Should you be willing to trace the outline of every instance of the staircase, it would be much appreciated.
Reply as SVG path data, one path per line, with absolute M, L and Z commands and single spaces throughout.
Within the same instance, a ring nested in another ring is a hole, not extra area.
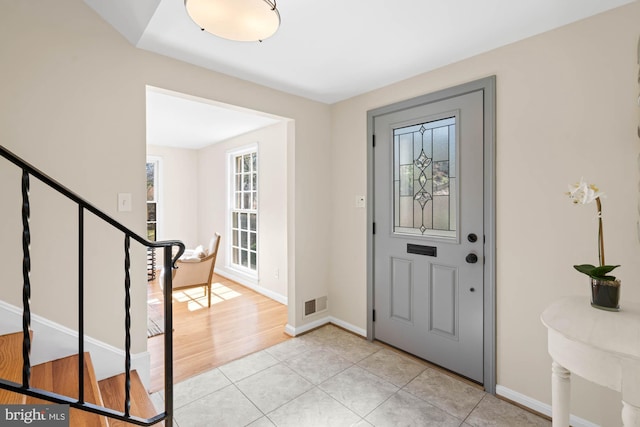
M 22 360 L 21 349 L 23 337 L 22 331 L 16 333 L 0 336 L 0 377 L 16 383 L 20 382 L 22 378 Z M 4 389 L 0 389 L 0 404 L 24 404 L 26 401 L 26 395 L 15 393 Z
M 21 227 L 22 241 L 22 282 L 14 285 L 22 287 L 22 331 L 0 336 L 0 404 L 39 404 L 47 402 L 70 405 L 70 426 L 81 426 L 172 425 L 173 397 L 172 306 L 171 302 L 172 274 L 164 274 L 164 411 L 157 412 L 136 371 L 131 369 L 131 289 L 132 283 L 130 271 L 131 267 L 130 246 L 132 242 L 147 248 L 163 248 L 163 269 L 170 271 L 184 251 L 184 244 L 179 241 L 149 241 L 120 223 L 53 179 L 0 145 L 0 158 L 4 158 L 22 171 L 20 186 L 22 196 L 21 215 L 21 224 L 16 224 L 16 229 Z M 31 366 L 31 339 L 37 339 L 31 332 L 31 289 L 44 284 L 31 282 L 30 273 L 31 269 L 30 182 L 33 178 L 77 205 L 78 260 L 78 330 L 77 353 L 38 365 Z M 92 254 L 85 252 L 85 213 L 89 213 L 121 233 L 124 239 L 124 338 L 124 373 L 97 382 L 90 354 L 85 352 L 84 259 Z
M 31 387 L 71 397 L 78 398 L 79 371 L 78 367 L 79 359 L 77 353 L 70 356 L 33 366 L 31 372 Z M 100 381 L 96 380 L 90 353 L 84 353 L 84 401 L 124 413 L 125 391 L 125 374 L 120 374 Z M 15 382 L 21 382 L 22 362 L 22 350 L 23 333 L 19 332 L 0 336 L 0 377 Z M 155 417 L 158 413 L 137 373 L 134 369 L 131 373 L 131 392 L 130 411 L 131 415 L 146 419 Z M 75 427 L 118 427 L 134 425 L 117 419 L 109 419 L 105 416 L 71 407 L 69 414 L 69 425 Z M 47 401 L 33 397 L 0 389 L 0 404 L 46 404 Z M 165 425 L 162 422 L 156 425 Z

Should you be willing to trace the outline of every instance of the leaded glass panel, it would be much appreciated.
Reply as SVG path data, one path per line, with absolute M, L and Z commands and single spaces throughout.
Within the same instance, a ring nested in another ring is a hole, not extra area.
M 412 234 L 430 237 L 456 238 L 457 218 L 456 144 L 456 136 L 455 132 L 456 118 L 451 117 L 395 129 L 393 135 L 394 216 L 393 214 L 394 233 Z

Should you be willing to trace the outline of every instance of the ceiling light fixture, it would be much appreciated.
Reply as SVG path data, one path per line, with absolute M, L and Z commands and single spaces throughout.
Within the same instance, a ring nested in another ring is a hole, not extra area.
M 280 16 L 276 6 L 276 0 L 184 0 L 186 10 L 190 17 L 202 30 L 226 39 L 236 41 L 262 41 L 273 35 L 277 30 L 280 24 Z

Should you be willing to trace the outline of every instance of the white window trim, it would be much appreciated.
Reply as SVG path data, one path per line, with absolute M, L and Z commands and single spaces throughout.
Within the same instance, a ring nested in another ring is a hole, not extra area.
M 257 142 L 251 144 L 236 148 L 227 151 L 227 168 L 226 172 L 227 178 L 227 195 L 226 218 L 226 227 L 228 238 L 225 247 L 226 260 L 225 267 L 236 274 L 249 279 L 257 283 L 259 279 L 260 261 L 259 253 L 260 241 L 259 237 L 260 231 L 260 176 L 260 155 Z M 231 215 L 235 201 L 234 198 L 234 180 L 235 176 L 234 161 L 236 157 L 253 152 L 256 152 L 258 160 L 258 171 L 257 194 L 258 194 L 256 223 L 257 231 L 256 254 L 256 271 L 233 263 L 233 257 L 232 248 L 233 244 Z

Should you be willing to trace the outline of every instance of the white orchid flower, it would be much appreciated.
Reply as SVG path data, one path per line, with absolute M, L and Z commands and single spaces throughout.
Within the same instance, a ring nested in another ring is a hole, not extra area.
M 574 204 L 587 204 L 592 202 L 604 195 L 595 185 L 586 183 L 582 178 L 580 182 L 569 186 L 569 191 L 567 194 Z
M 595 201 L 597 206 L 598 232 L 598 255 L 600 267 L 611 267 L 605 265 L 602 217 L 602 206 L 601 199 L 604 195 L 595 185 L 586 183 L 582 177 L 580 182 L 573 185 L 569 185 L 569 192 L 566 193 L 574 204 L 587 204 Z M 607 270 L 604 274 L 605 274 L 612 270 Z M 578 271 L 585 272 L 580 270 Z

